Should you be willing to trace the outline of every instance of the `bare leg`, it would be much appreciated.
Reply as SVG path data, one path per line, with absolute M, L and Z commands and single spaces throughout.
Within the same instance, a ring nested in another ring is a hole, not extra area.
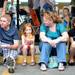
M 26 63 L 26 59 L 27 53 L 27 45 L 24 45 L 23 50 L 22 48 L 23 57 L 24 55 L 23 63 Z
M 34 57 L 35 59 L 35 52 L 34 45 L 30 45 L 31 57 L 31 63 L 34 63 L 35 62 Z
M 70 54 L 69 61 L 70 63 L 74 63 L 74 59 L 75 53 L 75 48 L 73 47 L 71 47 L 70 50 Z

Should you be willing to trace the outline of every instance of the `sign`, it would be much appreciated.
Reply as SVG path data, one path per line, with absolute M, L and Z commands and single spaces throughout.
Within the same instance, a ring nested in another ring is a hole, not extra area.
M 64 3 L 59 3 L 58 6 L 59 9 L 63 9 L 64 7 Z

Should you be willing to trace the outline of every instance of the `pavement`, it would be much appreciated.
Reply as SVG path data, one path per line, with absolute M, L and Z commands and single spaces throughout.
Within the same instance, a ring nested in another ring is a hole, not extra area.
M 40 67 L 37 63 L 35 66 L 30 66 L 29 64 L 25 66 L 23 66 L 21 65 L 23 57 L 21 56 L 20 55 L 17 61 L 18 64 L 16 66 L 15 73 L 9 73 L 6 67 L 2 65 L 0 65 L 0 75 L 75 75 L 75 66 L 66 66 L 66 67 L 65 71 L 58 71 L 57 67 L 56 69 L 47 69 L 47 71 L 42 71 L 41 72 Z M 38 47 L 36 47 L 37 53 L 36 51 L 37 55 L 39 52 Z M 36 63 L 38 60 L 38 56 L 36 56 Z M 28 59 L 31 59 L 29 57 L 28 57 Z M 31 61 L 28 60 L 28 61 L 29 62 Z
M 56 69 L 47 69 L 47 71 L 41 71 L 39 65 L 32 66 L 28 65 L 25 66 L 19 65 L 16 66 L 15 73 L 11 74 L 13 73 L 9 74 L 11 73 L 8 73 L 7 69 L 3 66 L 1 64 L 0 69 L 0 75 L 75 75 L 75 66 L 67 66 L 65 70 L 66 71 L 58 71 L 57 67 Z

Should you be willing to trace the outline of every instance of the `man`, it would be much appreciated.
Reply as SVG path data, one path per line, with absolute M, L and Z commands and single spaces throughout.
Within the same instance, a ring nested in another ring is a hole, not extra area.
M 35 13 L 36 14 L 32 14 L 35 15 L 36 15 L 39 22 L 38 24 L 40 24 L 38 25 L 36 24 L 38 27 L 41 23 L 40 10 L 40 0 L 28 0 L 28 5 L 30 9 L 30 13 L 32 9 Z M 31 16 L 32 16 L 33 15 L 31 15 Z
M 3 52 L 3 56 L 4 62 L 7 66 L 10 73 L 12 72 L 13 74 L 15 67 L 15 60 L 17 56 L 18 52 L 17 51 L 19 45 L 19 41 L 18 32 L 16 28 L 11 26 L 11 17 L 10 16 L 6 14 L 6 15 L 1 16 L 0 21 L 0 50 L 4 51 Z

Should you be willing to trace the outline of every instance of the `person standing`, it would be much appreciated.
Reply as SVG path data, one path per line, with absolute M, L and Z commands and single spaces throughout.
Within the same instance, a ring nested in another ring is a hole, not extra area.
M 31 9 L 35 10 L 37 18 L 38 18 L 40 24 L 41 24 L 41 20 L 40 13 L 40 0 L 28 0 L 28 5 L 30 9 L 31 11 Z
M 43 10 L 43 9 L 49 11 L 47 10 L 52 11 L 54 10 L 55 3 L 55 0 L 40 0 L 40 9 Z

